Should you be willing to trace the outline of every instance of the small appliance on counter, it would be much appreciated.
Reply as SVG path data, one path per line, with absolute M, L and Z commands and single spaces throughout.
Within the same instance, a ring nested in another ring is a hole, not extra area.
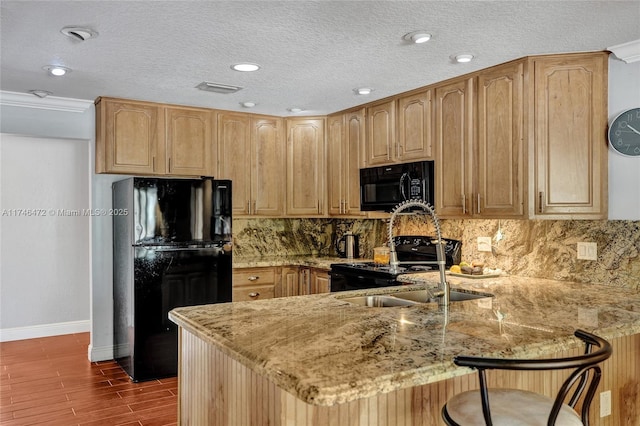
M 351 233 L 352 232 L 346 232 L 344 236 L 336 240 L 335 247 L 336 251 L 340 257 L 350 259 L 359 258 L 359 236 Z
M 331 292 L 354 290 L 401 285 L 396 279 L 398 275 L 403 274 L 424 272 L 438 269 L 437 265 L 425 265 L 418 262 L 437 262 L 435 237 L 429 236 L 397 236 L 393 238 L 399 262 L 408 262 L 399 267 L 397 272 L 391 272 L 389 265 L 383 265 L 373 262 L 361 262 L 332 264 L 330 272 L 331 282 Z M 445 255 L 447 267 L 460 263 L 462 241 L 444 238 L 445 244 Z

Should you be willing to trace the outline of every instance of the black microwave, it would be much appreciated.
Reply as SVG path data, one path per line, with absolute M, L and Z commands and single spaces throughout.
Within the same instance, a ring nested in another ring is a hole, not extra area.
M 391 212 L 396 205 L 408 199 L 421 199 L 434 206 L 434 161 L 421 161 L 417 162 L 391 165 L 360 169 L 360 193 L 361 211 L 378 211 Z

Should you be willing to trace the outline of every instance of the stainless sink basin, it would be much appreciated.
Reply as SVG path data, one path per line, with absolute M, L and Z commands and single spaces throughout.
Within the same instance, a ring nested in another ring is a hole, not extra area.
M 425 290 L 415 290 L 383 295 L 359 296 L 353 297 L 341 298 L 339 299 L 359 306 L 374 307 L 391 307 L 412 306 L 425 303 L 435 303 L 439 302 L 439 298 L 430 296 L 432 295 Z M 455 302 L 480 299 L 493 297 L 493 295 L 485 293 L 474 293 L 455 290 L 450 290 L 450 302 Z
M 360 296 L 340 299 L 350 303 L 361 306 L 372 307 L 389 307 L 408 306 L 412 306 L 419 303 L 414 301 L 401 299 L 395 297 L 383 295 L 374 295 L 372 296 Z
M 393 293 L 393 297 L 409 301 L 420 303 L 438 302 L 438 298 L 432 297 L 430 293 L 425 290 L 416 290 L 397 293 Z M 461 291 L 452 289 L 450 292 L 450 302 L 472 300 L 490 297 L 494 295 L 483 293 L 474 293 Z

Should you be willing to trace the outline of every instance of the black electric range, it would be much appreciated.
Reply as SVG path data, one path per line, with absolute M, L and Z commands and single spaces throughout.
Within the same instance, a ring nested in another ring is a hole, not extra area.
M 394 271 L 387 265 L 382 266 L 369 262 L 338 263 L 331 265 L 330 275 L 331 279 L 331 291 L 334 292 L 400 285 L 401 283 L 397 281 L 397 276 L 401 274 L 417 273 L 439 269 L 436 264 L 422 264 L 418 262 L 437 262 L 435 237 L 429 236 L 395 236 L 394 241 L 399 262 L 408 262 L 402 264 Z M 447 267 L 460 263 L 462 242 L 456 240 L 444 238 L 445 244 L 445 261 Z

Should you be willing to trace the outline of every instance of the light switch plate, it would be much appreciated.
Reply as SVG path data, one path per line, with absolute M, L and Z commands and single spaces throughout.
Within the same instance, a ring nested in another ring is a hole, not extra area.
M 491 252 L 492 250 L 492 242 L 491 237 L 477 237 L 477 247 L 478 251 L 483 252 Z
M 597 260 L 597 243 L 593 242 L 577 242 L 577 259 L 586 260 Z
M 609 390 L 602 392 L 600 394 L 600 417 L 605 417 L 611 415 L 611 392 L 612 391 Z

